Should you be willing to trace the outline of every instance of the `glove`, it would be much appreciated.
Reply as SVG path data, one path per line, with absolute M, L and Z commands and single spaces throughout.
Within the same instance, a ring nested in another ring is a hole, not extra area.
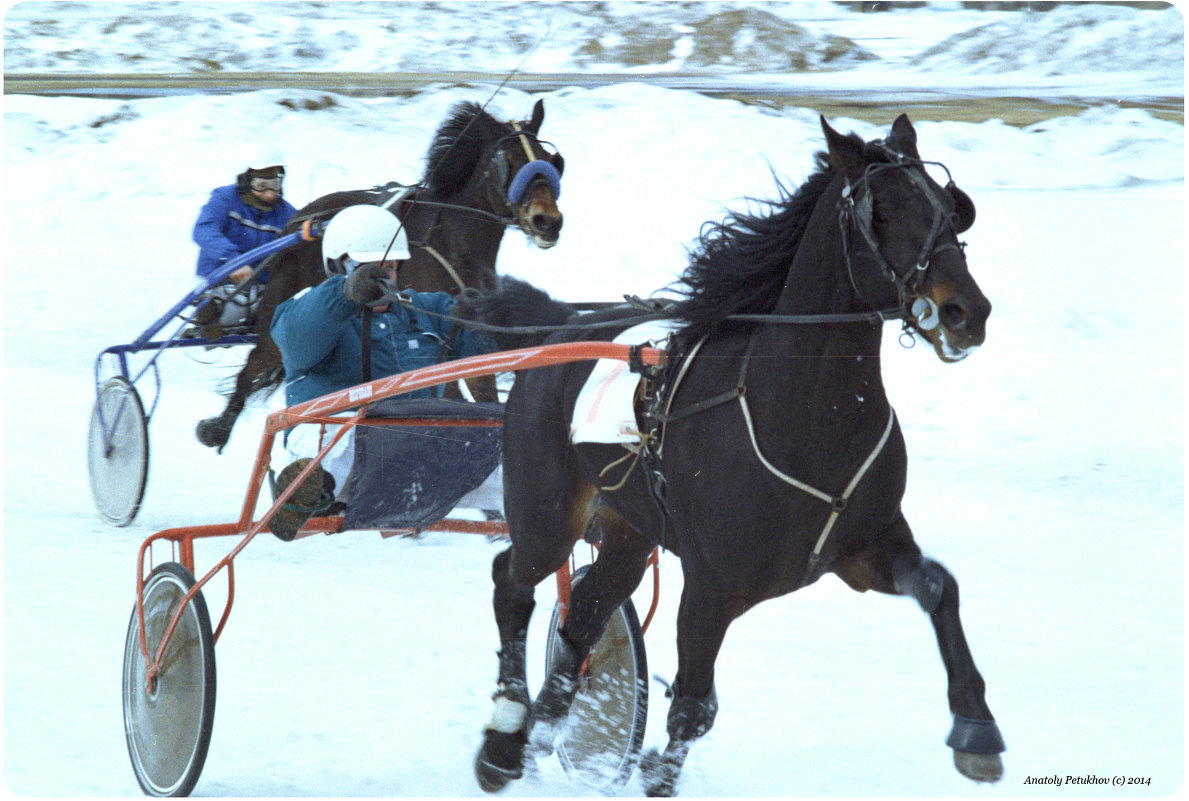
M 388 269 L 379 264 L 369 264 L 358 267 L 346 279 L 343 286 L 344 296 L 349 300 L 362 306 L 369 306 L 373 305 L 387 295 L 391 286 Z

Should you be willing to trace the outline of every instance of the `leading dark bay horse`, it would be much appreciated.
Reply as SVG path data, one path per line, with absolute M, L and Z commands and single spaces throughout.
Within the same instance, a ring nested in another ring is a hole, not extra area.
M 691 744 L 711 728 L 717 712 L 714 665 L 729 624 L 750 608 L 834 573 L 852 588 L 913 597 L 930 617 L 947 673 L 953 727 L 948 739 L 958 771 L 977 782 L 1000 779 L 1004 746 L 960 623 L 958 584 L 942 565 L 922 555 L 901 509 L 907 466 L 905 443 L 881 378 L 882 322 L 900 318 L 908 335 L 922 335 L 946 363 L 961 360 L 982 343 L 991 306 L 970 275 L 959 234 L 973 224 L 974 204 L 951 182 L 940 186 L 918 154 L 914 126 L 901 114 L 885 140 L 866 143 L 854 134 L 842 136 L 821 119 L 827 145 L 806 183 L 756 214 L 736 214 L 705 229 L 678 289 L 668 368 L 647 382 L 637 413 L 642 441 L 632 446 L 570 442 L 570 422 L 577 395 L 592 367 L 587 363 L 520 372 L 507 399 L 504 436 L 505 509 L 512 545 L 493 560 L 494 610 L 501 643 L 496 708 L 474 766 L 482 788 L 494 792 L 521 775 L 525 753 L 551 750 L 582 681 L 581 668 L 614 611 L 637 588 L 654 545 L 680 556 L 685 583 L 677 616 L 678 666 L 667 723 L 669 742 L 663 753 L 648 752 L 641 761 L 643 787 L 649 795 L 672 795 Z M 594 565 L 574 588 L 555 656 L 534 702 L 526 689 L 525 640 L 536 585 L 560 567 L 583 536 L 602 543 Z M 603 330 L 554 332 L 549 341 L 609 338 L 632 323 L 633 312 L 606 310 L 569 321 L 615 323 Z M 485 296 L 472 304 L 467 316 L 498 325 L 506 298 L 525 292 L 524 284 Z
M 295 214 L 283 234 L 297 232 L 307 220 L 327 220 L 344 207 L 360 204 L 383 204 L 403 221 L 412 257 L 398 268 L 399 287 L 456 293 L 467 287 L 491 288 L 496 282 L 496 257 L 507 227 L 519 227 L 538 248 L 548 249 L 557 243 L 564 219 L 557 205 L 565 159 L 537 136 L 544 118 L 544 102 L 538 99 L 528 121 L 499 122 L 475 102 L 458 103 L 436 133 L 428 150 L 424 179 L 404 193 L 399 185 L 334 193 L 315 200 Z M 249 396 L 274 390 L 283 380 L 280 353 L 268 332 L 275 307 L 304 288 L 314 286 L 326 278 L 319 240 L 297 244 L 268 259 L 264 265 L 270 272 L 256 314 L 257 342 L 239 373 L 223 413 L 198 422 L 196 433 L 202 444 L 222 450 Z

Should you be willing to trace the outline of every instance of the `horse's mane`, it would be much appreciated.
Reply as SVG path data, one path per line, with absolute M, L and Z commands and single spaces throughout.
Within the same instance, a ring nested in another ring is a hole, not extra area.
M 817 170 L 792 194 L 778 179 L 779 197 L 775 200 L 755 201 L 767 207 L 767 213 L 730 213 L 724 221 L 704 224 L 690 258 L 691 262 L 673 289 L 684 298 L 674 306 L 674 314 L 687 323 L 680 331 L 680 338 L 693 342 L 712 332 L 730 314 L 763 314 L 771 311 L 779 297 L 794 255 L 798 248 L 814 207 L 833 177 L 825 152 L 815 155 Z
M 488 145 L 511 131 L 510 126 L 495 119 L 476 102 L 465 101 L 455 105 L 434 136 L 426 157 L 426 169 L 422 182 L 431 194 L 441 197 L 448 196 L 461 190 L 471 176 L 484 151 Z

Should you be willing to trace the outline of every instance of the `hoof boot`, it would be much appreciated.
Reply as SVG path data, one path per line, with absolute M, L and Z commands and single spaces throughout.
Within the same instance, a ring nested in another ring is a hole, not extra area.
M 475 759 L 474 768 L 477 781 L 483 791 L 489 793 L 499 792 L 510 782 L 520 778 L 523 774 L 522 764 L 526 741 L 523 732 L 507 733 L 490 730 L 485 731 L 485 739 Z

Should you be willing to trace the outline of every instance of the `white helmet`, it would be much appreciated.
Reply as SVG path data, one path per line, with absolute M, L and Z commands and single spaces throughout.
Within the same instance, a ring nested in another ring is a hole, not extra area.
M 280 150 L 270 144 L 251 143 L 243 148 L 237 155 L 239 162 L 238 169 L 250 172 L 279 171 L 283 175 L 285 160 Z
M 400 221 L 390 212 L 378 206 L 370 205 L 359 205 L 346 208 L 336 214 L 327 227 L 323 237 L 322 249 L 324 261 L 329 269 L 345 255 L 357 263 L 377 262 L 383 260 L 402 260 L 410 258 L 406 234 Z

